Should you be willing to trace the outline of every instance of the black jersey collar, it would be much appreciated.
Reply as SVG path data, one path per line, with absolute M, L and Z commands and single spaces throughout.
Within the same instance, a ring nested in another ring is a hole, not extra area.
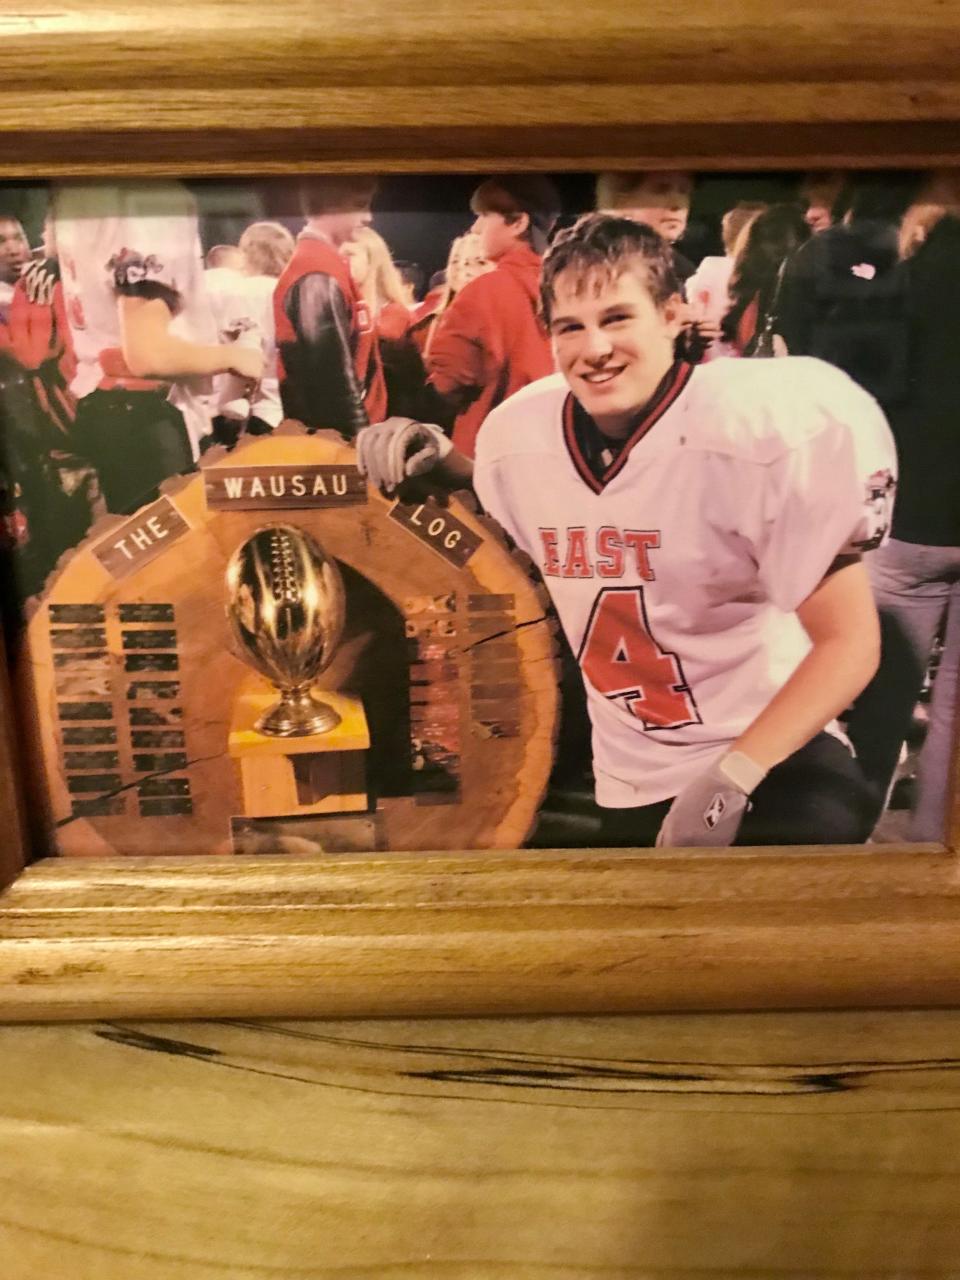
M 631 433 L 622 444 L 613 460 L 605 468 L 599 459 L 601 448 L 617 444 L 604 435 L 570 392 L 567 396 L 562 409 L 564 439 L 572 462 L 582 480 L 598 495 L 623 469 L 632 450 L 662 417 L 677 399 L 687 384 L 693 372 L 693 365 L 678 360 L 672 366 L 643 410 Z

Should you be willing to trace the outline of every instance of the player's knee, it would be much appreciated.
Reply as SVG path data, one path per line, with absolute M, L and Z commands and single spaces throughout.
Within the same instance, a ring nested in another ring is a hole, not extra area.
M 860 844 L 868 839 L 876 820 L 877 810 L 872 789 L 864 780 L 831 778 L 810 789 L 794 815 L 791 844 Z

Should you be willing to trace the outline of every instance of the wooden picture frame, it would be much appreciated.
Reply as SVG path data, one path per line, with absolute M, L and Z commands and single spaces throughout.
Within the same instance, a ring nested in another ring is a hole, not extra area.
M 402 172 L 671 166 L 706 169 L 956 165 L 960 88 L 951 59 L 960 6 L 923 0 L 847 12 L 802 2 L 772 12 L 762 0 L 680 10 L 602 0 L 588 14 L 496 0 L 482 10 L 375 0 L 351 7 L 204 3 L 167 10 L 114 0 L 91 9 L 72 0 L 55 10 L 30 0 L 0 21 L 0 180 L 26 180 L 68 175 L 259 174 L 328 170 Z M 17 724 L 6 683 L 0 696 L 0 862 L 7 887 L 0 899 L 0 1018 L 30 1020 L 112 1016 L 467 1014 L 950 1004 L 960 999 L 960 807 L 955 786 L 944 845 L 694 852 L 592 851 L 343 856 L 320 862 L 273 857 L 50 860 L 28 866 L 29 818 L 19 769 L 28 725 Z

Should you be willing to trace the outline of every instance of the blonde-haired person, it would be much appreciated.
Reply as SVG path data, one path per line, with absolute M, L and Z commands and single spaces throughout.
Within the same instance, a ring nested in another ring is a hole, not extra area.
M 277 280 L 293 252 L 296 243 L 289 231 L 279 223 L 262 221 L 247 226 L 236 247 L 240 257 L 238 268 L 222 267 L 205 272 L 205 277 L 221 340 L 261 350 L 264 360 L 264 375 L 249 396 L 234 376 L 225 375 L 215 381 L 213 442 L 233 447 L 241 431 L 254 435 L 270 433 L 283 420 L 279 389 L 273 298 Z
M 247 227 L 238 241 L 238 247 L 244 255 L 243 270 L 248 276 L 278 278 L 292 255 L 295 245 L 294 237 L 281 223 L 270 221 L 258 221 Z
M 469 280 L 492 269 L 494 264 L 483 257 L 478 238 L 474 232 L 470 231 L 452 240 L 444 270 L 439 274 L 440 282 L 429 289 L 424 298 L 412 313 L 410 332 L 411 337 L 424 357 L 429 352 L 439 319 L 450 305 L 458 292 Z
M 372 227 L 362 227 L 355 234 L 354 238 L 343 245 L 341 251 L 348 261 L 352 277 L 381 338 L 399 339 L 405 334 L 410 318 L 403 282 L 386 242 Z
M 424 330 L 425 336 L 422 348 L 425 356 L 429 355 L 439 321 L 456 296 L 467 283 L 494 268 L 494 263 L 484 257 L 479 237 L 475 232 L 469 231 L 454 240 L 451 246 L 445 273 L 445 280 L 436 305 L 429 318 L 430 322 Z
M 721 233 L 724 255 L 704 257 L 686 284 L 687 298 L 692 319 L 698 323 L 706 334 L 716 333 L 704 352 L 704 361 L 735 353 L 732 347 L 719 336 L 721 323 L 731 304 L 729 288 L 738 251 L 745 241 L 747 229 L 755 218 L 767 208 L 765 203 L 743 201 L 725 212 L 721 221 Z
M 420 353 L 409 334 L 413 318 L 407 305 L 404 284 L 385 239 L 370 227 L 362 227 L 355 232 L 354 238 L 341 246 L 341 252 L 348 262 L 351 276 L 376 334 L 386 387 L 388 414 L 417 417 L 427 409 L 422 400 L 427 375 Z

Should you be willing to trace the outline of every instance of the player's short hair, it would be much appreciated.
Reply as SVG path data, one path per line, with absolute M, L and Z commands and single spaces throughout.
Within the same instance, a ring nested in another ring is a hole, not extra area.
M 241 235 L 238 246 L 244 254 L 251 272 L 262 276 L 279 277 L 296 247 L 291 233 L 280 223 L 268 221 L 259 221 L 248 226 Z
M 524 213 L 528 214 L 529 224 L 524 237 L 539 254 L 546 248 L 550 233 L 560 213 L 561 203 L 559 193 L 551 180 L 542 174 L 505 174 L 487 178 L 475 191 L 471 199 L 471 209 L 476 214 L 493 212 L 499 214 L 509 223 L 515 222 Z
M 548 325 L 550 321 L 556 278 L 569 269 L 579 277 L 581 287 L 586 288 L 589 281 L 613 280 L 636 263 L 642 263 L 645 284 L 654 302 L 659 306 L 681 291 L 673 263 L 673 251 L 667 241 L 649 227 L 632 219 L 601 213 L 592 213 L 581 216 L 574 225 L 561 231 L 555 238 L 543 260 L 540 287 L 542 313 Z
M 301 209 L 305 217 L 369 208 L 377 187 L 377 180 L 374 176 L 353 174 L 311 176 L 302 180 L 299 189 Z

